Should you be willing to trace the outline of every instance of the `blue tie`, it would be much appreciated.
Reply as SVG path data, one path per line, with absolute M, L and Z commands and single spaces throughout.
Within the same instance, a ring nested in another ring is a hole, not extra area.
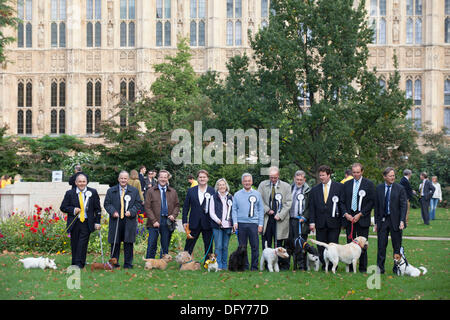
M 162 188 L 163 193 L 162 194 L 161 212 L 161 216 L 168 216 L 168 211 L 166 197 L 166 188 Z
M 353 189 L 352 201 L 351 208 L 354 212 L 356 212 L 358 208 L 357 207 L 357 196 L 359 188 L 359 180 L 354 180 L 354 183 L 355 185 Z
M 388 215 L 390 214 L 389 206 L 390 202 L 390 190 L 391 186 L 389 185 L 387 185 L 387 191 L 385 197 L 385 214 Z

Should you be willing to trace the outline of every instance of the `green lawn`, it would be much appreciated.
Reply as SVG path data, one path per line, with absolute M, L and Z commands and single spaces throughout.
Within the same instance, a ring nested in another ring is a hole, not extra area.
M 70 263 L 70 254 L 52 256 L 57 262 L 58 270 L 23 269 L 19 254 L 0 254 L 0 264 L 2 268 L 0 275 L 0 299 L 97 299 L 101 300 L 120 299 L 207 299 L 252 299 L 262 300 L 269 299 L 395 299 L 450 299 L 449 255 L 450 241 L 436 241 L 404 240 L 403 242 L 409 262 L 416 267 L 423 265 L 428 269 L 428 273 L 418 278 L 398 277 L 392 273 L 392 261 L 388 258 L 386 264 L 386 274 L 380 276 L 380 289 L 369 289 L 366 282 L 373 283 L 374 274 L 346 274 L 344 265 L 340 264 L 336 275 L 319 272 L 288 271 L 279 273 L 259 272 L 232 273 L 227 271 L 214 273 L 204 271 L 186 272 L 179 272 L 175 262 L 170 263 L 166 271 L 155 270 L 151 271 L 144 270 L 144 263 L 140 260 L 144 252 L 135 252 L 134 269 L 109 272 L 101 271 L 91 272 L 89 268 L 81 271 L 80 289 L 68 289 L 67 282 L 73 274 L 68 274 L 66 270 Z M 450 236 L 448 231 L 449 211 L 441 209 L 437 215 L 439 220 L 432 221 L 430 226 L 423 226 L 419 223 L 420 213 L 413 209 L 410 219 L 410 224 L 405 235 L 435 236 Z M 369 240 L 369 265 L 376 264 L 376 238 Z M 196 244 L 195 259 L 200 261 L 201 257 L 202 240 Z M 88 254 L 88 262 L 101 261 L 98 255 Z M 230 243 L 230 253 L 238 244 L 234 235 Z M 392 246 L 388 245 L 387 257 L 392 257 Z

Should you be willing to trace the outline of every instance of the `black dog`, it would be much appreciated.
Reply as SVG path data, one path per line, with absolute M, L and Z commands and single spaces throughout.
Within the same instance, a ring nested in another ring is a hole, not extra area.
M 230 256 L 228 269 L 231 271 L 243 271 L 245 270 L 245 266 L 247 255 L 247 246 L 245 245 L 239 245 L 239 246 Z
M 295 240 L 294 252 L 293 250 L 294 271 L 295 270 L 307 270 L 306 262 L 306 253 L 310 253 L 310 254 L 318 256 L 318 250 L 313 246 L 312 246 L 300 236 Z

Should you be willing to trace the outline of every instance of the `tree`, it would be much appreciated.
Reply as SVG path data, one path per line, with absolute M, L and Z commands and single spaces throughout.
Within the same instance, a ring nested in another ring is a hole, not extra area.
M 245 58 L 235 58 L 229 62 L 229 73 L 224 82 L 213 85 L 209 83 L 209 93 L 218 121 L 227 121 L 237 127 L 251 123 L 272 128 L 280 128 L 280 157 L 282 167 L 293 163 L 314 177 L 320 165 L 327 164 L 336 169 L 343 170 L 355 161 L 367 161 L 371 167 L 377 168 L 396 161 L 416 147 L 411 128 L 404 119 L 412 101 L 405 100 L 404 93 L 398 88 L 399 78 L 397 71 L 387 80 L 376 76 L 376 70 L 367 70 L 368 45 L 372 40 L 373 33 L 368 24 L 364 1 L 353 7 L 354 0 L 304 0 L 272 0 L 269 26 L 261 29 L 254 37 L 249 36 L 257 72 L 251 73 L 247 70 L 249 63 L 244 64 Z M 247 106 L 253 113 L 248 120 L 242 95 L 249 97 Z M 227 105 L 233 111 L 222 111 L 214 105 Z M 221 89 L 226 100 L 217 96 Z M 232 113 L 240 109 L 241 113 Z
M 94 164 L 97 168 L 101 169 L 102 176 L 99 180 L 109 183 L 115 183 L 119 171 L 124 169 L 128 170 L 137 168 L 143 164 L 149 167 L 161 169 L 174 168 L 171 159 L 171 147 L 176 143 L 171 140 L 172 130 L 182 128 L 194 132 L 194 121 L 206 118 L 211 114 L 209 100 L 201 92 L 198 85 L 199 78 L 195 73 L 190 63 L 191 53 L 186 39 L 182 39 L 177 46 L 177 53 L 173 56 L 166 56 L 166 62 L 154 66 L 155 70 L 159 75 L 150 88 L 150 94 L 142 93 L 137 101 L 133 102 L 122 100 L 117 107 L 117 115 L 126 115 L 128 122 L 126 126 L 122 126 L 113 119 L 105 120 L 102 125 L 102 137 L 106 140 L 107 144 L 96 145 L 95 149 L 100 154 L 98 163 Z
M 6 57 L 4 51 L 4 49 L 8 43 L 15 41 L 15 38 L 6 36 L 4 34 L 5 27 L 11 27 L 16 28 L 18 23 L 20 20 L 15 17 L 15 11 L 12 6 L 8 4 L 11 1 L 7 0 L 0 0 L 0 64 L 5 63 L 6 61 Z

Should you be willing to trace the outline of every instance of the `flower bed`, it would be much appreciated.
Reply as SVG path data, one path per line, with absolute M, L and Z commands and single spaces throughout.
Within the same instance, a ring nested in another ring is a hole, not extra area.
M 70 253 L 70 234 L 66 233 L 67 215 L 58 211 L 57 213 L 51 206 L 45 208 L 35 205 L 33 213 L 29 215 L 22 213 L 13 212 L 4 220 L 0 222 L 0 251 L 6 250 L 12 252 L 36 252 L 59 254 Z M 139 213 L 138 220 L 137 235 L 135 245 L 135 251 L 141 253 L 146 251 L 148 234 L 145 226 L 144 215 Z M 108 256 L 110 248 L 108 241 L 108 230 L 109 216 L 102 215 L 101 222 L 101 230 L 103 250 L 104 254 Z M 100 253 L 101 251 L 99 232 L 96 231 L 91 234 L 88 249 L 88 253 Z M 181 248 L 181 235 L 178 231 L 173 232 L 170 248 L 172 250 Z

